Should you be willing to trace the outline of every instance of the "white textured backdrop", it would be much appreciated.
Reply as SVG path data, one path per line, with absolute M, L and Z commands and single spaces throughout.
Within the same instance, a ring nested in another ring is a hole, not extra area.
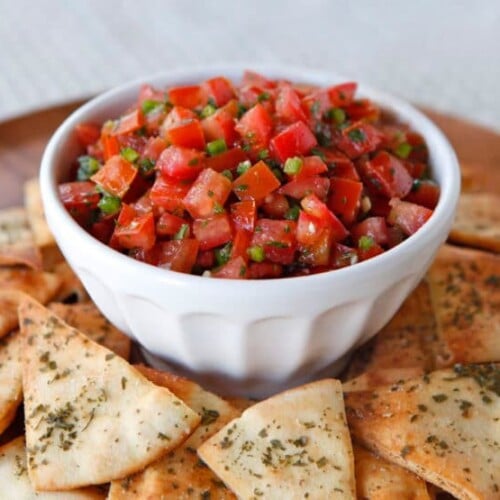
M 500 0 L 354 0 L 204 0 L 0 0 L 0 119 L 68 100 L 87 96 L 140 75 L 174 67 L 213 62 L 280 62 L 330 69 L 393 92 L 418 103 L 456 114 L 500 130 Z

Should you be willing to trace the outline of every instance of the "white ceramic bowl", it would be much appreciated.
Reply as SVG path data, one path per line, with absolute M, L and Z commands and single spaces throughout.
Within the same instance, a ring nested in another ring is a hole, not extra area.
M 341 368 L 342 361 L 353 348 L 365 342 L 385 325 L 426 272 L 438 248 L 446 238 L 451 226 L 459 194 L 460 176 L 455 154 L 440 130 L 414 107 L 392 96 L 360 85 L 359 92 L 391 111 L 425 137 L 430 153 L 433 175 L 441 187 L 441 196 L 434 214 L 421 230 L 398 246 L 375 258 L 343 269 L 302 277 L 267 280 L 238 281 L 206 278 L 159 269 L 134 260 L 109 248 L 89 235 L 75 223 L 58 198 L 57 184 L 65 180 L 70 164 L 81 151 L 74 134 L 75 124 L 87 121 L 100 121 L 119 115 L 136 97 L 140 84 L 146 82 L 159 87 L 197 82 L 220 73 L 237 81 L 245 68 L 239 65 L 167 72 L 135 81 L 98 96 L 74 112 L 55 132 L 44 153 L 41 169 L 41 189 L 48 222 L 63 253 L 100 309 L 115 325 L 133 338 L 152 355 L 172 363 L 209 386 L 224 392 L 261 396 L 302 382 L 323 372 L 333 374 Z M 305 69 L 252 66 L 267 76 L 327 86 L 346 79 L 333 74 Z

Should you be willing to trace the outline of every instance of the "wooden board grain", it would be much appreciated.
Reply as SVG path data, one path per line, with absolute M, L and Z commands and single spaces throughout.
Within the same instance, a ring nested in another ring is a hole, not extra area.
M 73 102 L 0 123 L 0 208 L 14 205 L 22 202 L 22 185 L 25 180 L 37 174 L 42 154 L 47 141 L 58 126 L 82 102 Z M 455 148 L 465 176 L 470 172 L 474 172 L 474 185 L 472 190 L 481 190 L 500 194 L 500 135 L 487 129 L 460 119 L 434 112 L 430 110 L 423 111 L 443 130 Z M 463 185 L 468 186 L 466 177 Z

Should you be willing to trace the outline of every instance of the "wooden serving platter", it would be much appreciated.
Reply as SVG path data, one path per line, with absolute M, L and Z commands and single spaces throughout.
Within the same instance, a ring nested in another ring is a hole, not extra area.
M 0 123 L 0 208 L 22 203 L 22 185 L 25 180 L 37 174 L 44 148 L 51 135 L 64 119 L 83 102 L 79 101 L 50 108 Z M 500 194 L 500 134 L 466 121 L 429 110 L 423 111 L 442 129 L 451 142 L 457 153 L 462 169 L 464 188 Z M 468 185 L 474 171 L 474 186 Z

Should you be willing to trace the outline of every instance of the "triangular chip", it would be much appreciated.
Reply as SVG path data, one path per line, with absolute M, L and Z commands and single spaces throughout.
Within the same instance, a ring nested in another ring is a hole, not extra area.
M 61 281 L 59 277 L 54 274 L 20 267 L 2 267 L 0 270 L 0 290 L 11 289 L 19 290 L 26 293 L 42 303 L 47 303 L 54 297 L 60 287 Z
M 485 252 L 444 245 L 440 250 L 435 261 L 428 272 L 427 276 L 431 292 L 432 301 L 437 323 L 437 338 L 428 345 L 434 352 L 436 367 L 450 366 L 456 363 L 495 362 L 500 361 L 500 257 Z
M 19 332 L 15 332 L 0 340 L 0 434 L 8 427 L 15 417 L 17 409 L 22 401 L 22 366 L 21 355 L 23 342 Z
M 49 308 L 64 321 L 68 324 L 86 335 L 94 341 L 106 347 L 123 358 L 128 360 L 130 356 L 131 344 L 131 339 L 115 327 L 104 317 L 93 303 L 89 302 L 90 303 L 74 304 L 50 303 Z
M 34 242 L 42 254 L 44 270 L 52 270 L 57 262 L 61 261 L 63 257 L 57 245 L 48 225 L 45 217 L 38 178 L 33 178 L 25 182 L 24 187 L 24 203 L 28 220 L 33 236 Z
M 500 498 L 500 365 L 458 365 L 454 368 L 436 371 L 422 377 L 394 386 L 366 392 L 354 392 L 346 394 L 346 405 L 349 424 L 354 436 L 366 446 L 388 460 L 399 464 L 461 499 Z
M 88 302 L 90 299 L 82 283 L 66 261 L 64 261 L 55 265 L 54 269 L 54 273 L 61 279 L 62 283 L 57 295 L 54 300 L 64 302 L 68 302 L 73 303 L 78 302 Z
M 35 492 L 28 477 L 26 459 L 26 453 L 24 437 L 19 437 L 0 448 L 0 498 L 4 499 L 21 500 L 99 500 L 104 499 L 106 495 L 94 488 L 89 488 L 78 490 L 54 492 Z
M 152 383 L 120 357 L 92 341 L 77 330 L 70 327 L 50 311 L 31 299 L 26 299 L 19 308 L 20 323 L 25 343 L 23 362 L 23 387 L 25 399 L 25 420 L 29 476 L 35 488 L 41 490 L 69 489 L 94 484 L 99 484 L 124 477 L 140 470 L 183 442 L 199 423 L 200 417 L 169 391 Z
M 414 377 L 429 371 L 434 367 L 426 346 L 435 336 L 435 320 L 430 301 L 430 296 L 427 282 L 421 282 L 406 300 L 391 321 L 373 338 L 354 353 L 346 377 L 349 381 L 344 386 L 346 390 L 362 390 L 396 382 L 402 379 Z M 356 377 L 355 381 L 350 380 Z
M 489 193 L 465 193 L 460 196 L 455 219 L 449 238 L 453 242 L 464 245 L 481 249 L 489 250 L 495 252 L 500 252 L 500 196 Z
M 13 289 L 0 290 L 0 339 L 19 326 L 18 325 L 18 315 L 17 310 L 20 303 L 26 295 L 21 292 Z
M 25 210 L 22 208 L 9 208 L 0 210 L 0 265 L 25 265 L 34 269 L 42 269 L 42 258 L 38 248 L 34 242 L 32 233 L 29 226 Z
M 354 444 L 355 469 L 357 498 L 373 500 L 431 500 L 425 481 L 406 469 L 385 460 L 366 450 L 360 446 Z
M 239 412 L 230 406 L 227 402 L 190 381 L 181 377 L 142 366 L 136 367 L 151 381 L 170 390 L 201 416 L 201 424 L 190 437 L 178 448 L 174 450 L 162 459 L 148 466 L 143 472 L 120 481 L 116 481 L 111 484 L 108 500 L 124 500 L 140 498 L 146 499 L 165 498 L 215 498 L 219 500 L 236 498 L 234 494 L 229 491 L 213 472 L 200 461 L 196 453 L 198 447 L 230 421 L 239 416 Z
M 355 498 L 354 469 L 352 447 L 345 419 L 342 391 L 340 381 L 325 379 L 284 392 L 254 405 L 245 411 L 241 417 L 231 422 L 198 449 L 198 453 L 208 466 L 241 498 L 332 499 L 344 499 Z

